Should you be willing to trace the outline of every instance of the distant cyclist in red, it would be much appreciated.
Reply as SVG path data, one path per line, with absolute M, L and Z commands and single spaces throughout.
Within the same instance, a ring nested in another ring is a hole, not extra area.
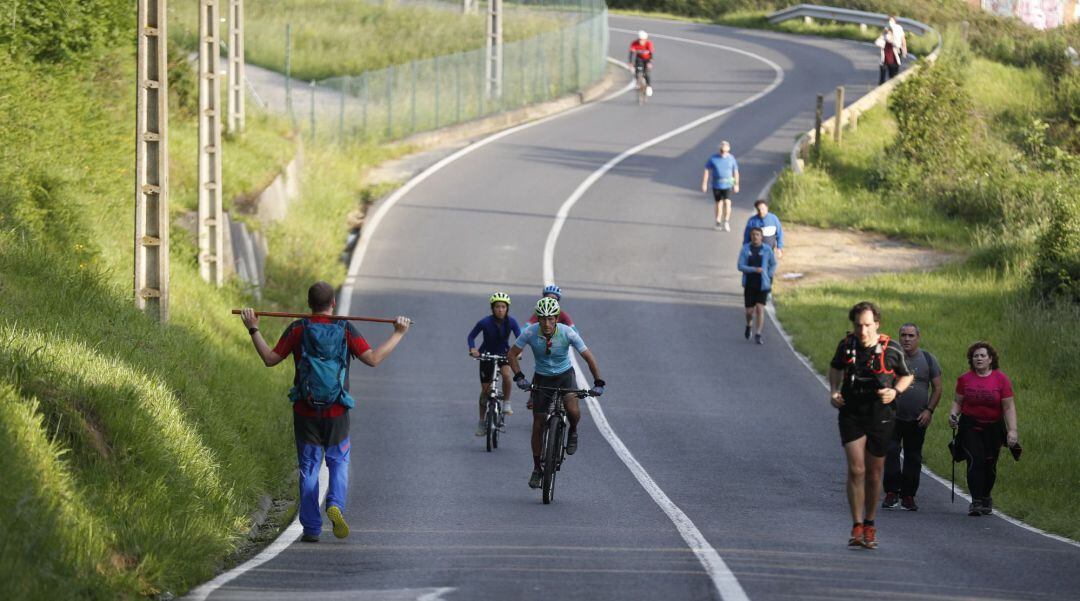
M 651 84 L 651 72 L 654 49 L 652 41 L 648 40 L 648 34 L 644 30 L 638 31 L 638 39 L 634 41 L 630 44 L 628 61 L 631 66 L 635 68 L 635 74 L 640 67 L 642 71 L 646 84 L 646 96 L 652 96 L 653 92 Z

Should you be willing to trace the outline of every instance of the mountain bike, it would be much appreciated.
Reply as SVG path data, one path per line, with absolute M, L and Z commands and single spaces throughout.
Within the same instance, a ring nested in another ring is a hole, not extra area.
M 565 458 L 565 446 L 569 423 L 567 416 L 564 397 L 569 394 L 575 394 L 580 400 L 592 395 L 589 390 L 579 389 L 566 389 L 534 386 L 529 389 L 553 394 L 554 402 L 548 404 L 547 416 L 542 432 L 541 460 L 542 480 L 542 498 L 544 504 L 549 504 L 554 500 L 556 474 L 561 468 L 562 463 Z
M 498 448 L 499 434 L 505 432 L 505 421 L 503 411 L 502 377 L 500 365 L 500 361 L 506 362 L 506 356 L 484 353 L 473 358 L 480 361 L 493 361 L 495 367 L 485 410 L 486 448 L 488 452 Z

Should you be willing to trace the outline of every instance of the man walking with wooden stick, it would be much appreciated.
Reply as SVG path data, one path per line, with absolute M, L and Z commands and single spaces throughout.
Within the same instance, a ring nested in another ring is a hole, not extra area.
M 354 357 L 371 367 L 377 366 L 390 355 L 411 325 L 410 319 L 400 316 L 393 320 L 394 331 L 383 344 L 373 349 L 347 319 L 332 316 L 336 305 L 334 290 L 330 284 L 320 281 L 311 286 L 308 292 L 308 302 L 313 314 L 290 324 L 272 350 L 259 332 L 259 317 L 253 309 L 243 309 L 240 313 L 257 352 L 267 367 L 273 367 L 292 354 L 295 368 L 294 384 L 288 396 L 293 403 L 294 426 L 299 472 L 300 505 L 299 517 L 303 530 L 302 541 L 318 542 L 322 527 L 319 503 L 319 473 L 324 457 L 329 471 L 329 483 L 326 500 L 326 513 L 331 522 L 334 535 L 340 539 L 349 535 L 349 527 L 343 516 L 347 498 L 350 453 L 349 412 L 355 403 L 349 392 L 348 374 L 350 359 Z

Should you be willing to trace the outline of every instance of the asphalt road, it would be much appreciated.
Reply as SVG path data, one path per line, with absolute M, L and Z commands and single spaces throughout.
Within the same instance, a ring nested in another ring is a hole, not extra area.
M 629 148 L 760 93 L 779 79 L 768 63 L 737 52 L 657 37 L 656 96 L 641 108 L 630 93 L 517 132 L 468 154 L 414 188 L 389 212 L 372 239 L 351 302 L 355 314 L 408 314 L 418 321 L 389 362 L 374 370 L 355 364 L 352 386 L 359 403 L 352 420 L 351 537 L 337 541 L 327 531 L 318 545 L 298 543 L 214 592 L 212 599 L 612 599 L 720 599 L 712 580 L 674 526 L 585 415 L 579 449 L 559 473 L 556 502 L 546 506 L 526 484 L 531 468 L 527 416 L 520 393 L 500 449 L 489 454 L 476 436 L 477 365 L 466 356 L 465 334 L 487 312 L 486 297 L 496 289 L 513 294 L 512 314 L 524 320 L 543 283 L 542 250 L 558 208 L 594 170 Z M 876 51 L 860 44 L 691 24 L 612 17 L 612 26 L 733 47 L 773 61 L 784 71 L 778 87 L 759 99 L 625 159 L 594 184 L 570 212 L 553 257 L 556 281 L 565 289 L 564 303 L 599 362 L 609 388 L 600 402 L 612 427 L 656 483 L 697 527 L 751 599 L 816 598 L 1076 598 L 1080 591 L 1080 548 L 1042 537 L 995 518 L 967 518 L 961 504 L 949 505 L 947 489 L 924 477 L 918 513 L 894 511 L 880 513 L 878 551 L 848 550 L 843 454 L 826 392 L 769 325 L 764 346 L 749 345 L 742 339 L 741 294 L 735 263 L 740 234 L 713 231 L 711 198 L 698 192 L 703 163 L 721 138 L 730 140 L 743 172 L 733 223 L 740 231 L 759 190 L 782 165 L 796 133 L 812 126 L 814 96 L 846 84 L 851 99 L 876 80 Z M 612 56 L 623 57 L 632 34 L 612 32 Z M 374 344 L 388 331 L 374 326 L 363 330 Z M 844 308 L 837 308 L 837 338 L 844 332 Z

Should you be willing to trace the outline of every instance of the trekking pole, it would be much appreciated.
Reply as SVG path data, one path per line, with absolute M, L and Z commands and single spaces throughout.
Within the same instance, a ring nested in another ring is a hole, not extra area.
M 956 462 L 950 450 L 951 476 L 951 503 L 955 503 L 955 468 Z M 953 428 L 953 448 L 955 448 L 958 433 L 956 428 Z
M 319 317 L 334 320 L 360 321 L 382 323 L 396 323 L 395 319 L 378 318 L 358 316 L 348 316 L 313 314 L 307 314 L 283 312 L 255 311 L 255 316 L 299 318 L 308 318 Z M 235 315 L 242 313 L 240 309 L 234 309 L 230 312 Z M 410 319 L 409 324 L 415 324 L 415 321 Z

